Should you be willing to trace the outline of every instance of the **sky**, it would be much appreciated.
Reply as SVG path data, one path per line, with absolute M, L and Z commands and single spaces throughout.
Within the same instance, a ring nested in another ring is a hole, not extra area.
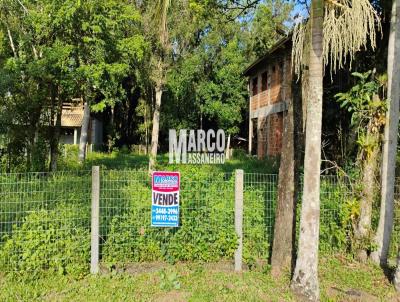
M 302 4 L 296 3 L 295 6 L 294 11 L 293 9 L 292 15 L 293 17 L 297 15 L 301 16 L 303 19 L 308 17 L 308 13 L 307 6 Z M 310 0 L 307 0 L 308 5 L 310 4 Z

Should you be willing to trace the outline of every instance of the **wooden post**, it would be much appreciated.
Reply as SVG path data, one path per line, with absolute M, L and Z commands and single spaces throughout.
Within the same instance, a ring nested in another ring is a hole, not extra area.
M 251 118 L 251 114 L 249 114 L 249 128 L 248 145 L 248 154 L 251 155 L 252 153 L 253 130 L 253 122 Z
M 99 166 L 92 166 L 92 192 L 91 215 L 91 265 L 90 270 L 91 274 L 97 274 L 99 271 L 99 211 L 100 189 L 100 171 Z
M 77 145 L 78 143 L 78 132 L 77 128 L 74 128 L 74 132 L 73 145 Z
M 242 265 L 243 243 L 243 177 L 244 173 L 243 170 L 236 170 L 235 173 L 235 231 L 238 237 L 238 246 L 235 252 L 235 271 L 239 272 L 242 271 Z

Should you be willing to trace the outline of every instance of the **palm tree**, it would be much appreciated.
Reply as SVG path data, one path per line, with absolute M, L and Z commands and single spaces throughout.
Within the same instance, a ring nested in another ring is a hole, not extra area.
M 346 56 L 353 58 L 356 52 L 369 42 L 375 48 L 375 22 L 379 18 L 368 0 L 312 0 L 310 21 L 303 25 L 296 26 L 293 36 L 293 42 L 292 61 L 295 72 L 300 75 L 301 70 L 308 65 L 308 79 L 309 87 L 306 96 L 306 121 L 303 198 L 301 211 L 299 243 L 296 264 L 291 286 L 294 292 L 306 300 L 319 301 L 318 264 L 319 222 L 320 212 L 320 175 L 321 153 L 321 136 L 324 66 L 329 62 L 333 73 L 338 68 L 344 67 Z
M 309 64 L 309 91 L 307 103 L 306 138 L 304 164 L 304 176 L 303 199 L 301 212 L 299 244 L 298 255 L 294 274 L 292 282 L 292 289 L 301 296 L 305 296 L 309 300 L 319 300 L 318 269 L 318 244 L 319 240 L 320 192 L 321 133 L 322 125 L 323 71 L 323 34 L 324 0 L 313 0 L 311 12 L 311 44 Z

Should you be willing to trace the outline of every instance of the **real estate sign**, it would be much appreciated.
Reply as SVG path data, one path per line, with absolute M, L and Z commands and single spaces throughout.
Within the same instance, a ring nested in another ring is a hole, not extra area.
M 152 198 L 151 221 L 151 225 L 155 227 L 179 227 L 179 201 L 180 179 L 180 172 L 153 172 L 152 177 Z

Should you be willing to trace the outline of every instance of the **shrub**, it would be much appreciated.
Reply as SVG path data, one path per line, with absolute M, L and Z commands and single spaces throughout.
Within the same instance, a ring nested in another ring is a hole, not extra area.
M 351 248 L 352 226 L 355 222 L 358 216 L 358 202 L 349 193 L 349 189 L 341 178 L 324 177 L 321 182 L 321 207 L 320 230 L 320 250 L 325 252 L 340 251 L 345 251 Z
M 182 180 L 180 225 L 178 229 L 171 228 L 155 228 L 150 226 L 150 202 L 151 198 L 150 187 L 145 181 L 119 182 L 121 186 L 118 191 L 119 197 L 113 200 L 113 206 L 118 205 L 123 208 L 123 212 L 114 211 L 114 217 L 106 219 L 105 223 L 111 224 L 107 229 L 103 252 L 103 258 L 108 265 L 119 264 L 130 262 L 163 260 L 171 262 L 180 261 L 215 261 L 232 257 L 237 245 L 237 239 L 234 231 L 233 220 L 233 179 L 224 179 L 225 173 L 217 173 L 212 175 L 213 181 L 209 181 L 210 174 L 187 173 L 189 179 Z
M 261 260 L 267 261 L 270 255 L 270 247 L 272 239 L 275 214 L 275 205 L 277 196 L 276 187 L 276 179 L 271 178 L 262 182 L 262 181 L 255 179 L 249 179 L 249 183 L 245 181 L 244 200 L 244 225 L 243 254 L 244 262 L 251 268 L 255 267 L 258 261 Z
M 75 222 L 82 219 L 82 211 L 78 208 L 74 209 L 63 204 L 51 211 L 43 209 L 34 211 L 25 217 L 21 225 L 14 225 L 12 233 L 4 238 L 5 241 L 0 250 L 0 271 L 17 272 L 24 274 L 28 273 L 33 276 L 44 270 L 61 274 L 70 274 L 75 277 L 80 277 L 88 272 L 90 255 L 90 239 L 89 230 L 82 227 L 76 226 Z
M 110 230 L 107 236 L 103 251 L 103 261 L 110 266 L 115 264 L 120 265 L 131 262 L 153 261 L 162 259 L 162 255 L 159 242 L 154 230 L 149 227 L 145 227 L 150 223 L 144 223 L 144 218 L 149 219 L 148 215 L 144 216 L 135 215 L 135 213 L 124 215 L 112 218 Z

